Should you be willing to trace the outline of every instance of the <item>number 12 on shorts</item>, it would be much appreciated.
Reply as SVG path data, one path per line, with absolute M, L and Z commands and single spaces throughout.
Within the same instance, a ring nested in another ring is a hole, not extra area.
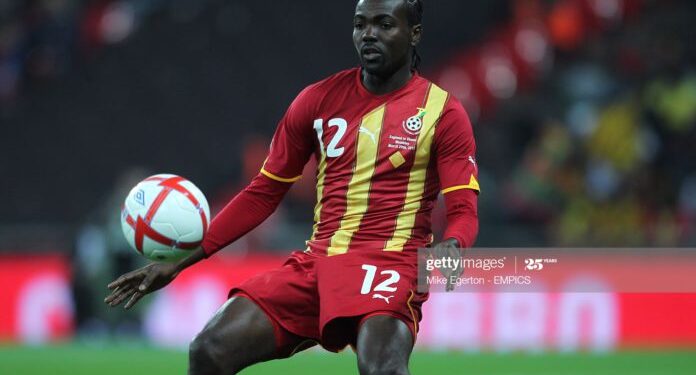
M 380 283 L 376 287 L 372 288 L 377 270 L 376 266 L 367 264 L 363 264 L 362 269 L 366 271 L 365 277 L 364 277 L 361 289 L 361 294 L 365 295 L 371 292 L 393 292 L 397 290 L 397 287 L 393 286 L 395 284 L 400 280 L 400 276 L 398 272 L 394 270 L 384 270 L 380 272 L 380 275 L 389 275 L 389 278 Z

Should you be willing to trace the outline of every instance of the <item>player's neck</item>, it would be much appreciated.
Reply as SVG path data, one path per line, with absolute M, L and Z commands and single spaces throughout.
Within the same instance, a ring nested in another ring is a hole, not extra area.
M 362 82 L 365 88 L 372 94 L 379 95 L 388 94 L 401 88 L 407 84 L 413 75 L 409 65 L 406 65 L 389 76 L 386 77 L 370 74 L 364 69 L 362 71 Z

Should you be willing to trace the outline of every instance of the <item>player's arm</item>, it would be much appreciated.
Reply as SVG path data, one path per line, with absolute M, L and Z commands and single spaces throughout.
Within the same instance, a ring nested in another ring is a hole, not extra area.
M 478 231 L 478 225 L 477 204 L 479 188 L 477 177 L 478 171 L 475 159 L 476 148 L 470 121 L 463 107 L 457 102 L 451 100 L 439 123 L 435 135 L 435 150 L 438 173 L 447 211 L 447 227 L 442 241 L 434 246 L 433 251 L 438 257 L 461 257 L 460 249 L 470 247 L 474 244 Z M 462 274 L 462 269 L 455 270 L 444 270 L 449 274 L 443 275 L 450 281 Z M 450 291 L 454 289 L 454 283 L 448 282 L 446 290 Z
M 226 206 L 212 221 L 200 248 L 187 257 L 175 264 L 153 263 L 142 268 L 123 275 L 107 286 L 113 291 L 104 301 L 111 306 L 115 306 L 130 298 L 124 308 L 131 308 L 140 298 L 169 284 L 183 270 L 210 256 L 226 246 L 240 238 L 266 220 L 276 209 L 294 181 L 298 180 L 307 161 L 311 155 L 315 146 L 311 118 L 313 101 L 306 88 L 294 101 L 281 121 L 275 133 L 269 154 L 260 172 L 245 189 L 232 199 Z
M 313 128 L 314 105 L 317 101 L 317 95 L 311 86 L 301 92 L 291 105 L 276 129 L 268 155 L 259 173 L 246 188 L 231 201 L 212 221 L 210 228 L 203 241 L 202 246 L 206 256 L 210 256 L 250 231 L 267 219 L 276 209 L 294 182 L 301 177 L 304 167 L 314 151 L 317 143 Z

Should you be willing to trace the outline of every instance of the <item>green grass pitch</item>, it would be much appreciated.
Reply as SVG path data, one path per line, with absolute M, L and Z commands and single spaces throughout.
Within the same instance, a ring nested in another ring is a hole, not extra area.
M 642 352 L 636 351 L 605 354 L 494 354 L 488 353 L 476 354 L 419 352 L 412 356 L 411 369 L 413 374 L 424 374 L 527 375 L 667 375 L 696 374 L 696 351 L 664 351 Z M 187 359 L 185 352 L 154 349 L 143 346 L 85 345 L 71 345 L 40 347 L 0 346 L 0 375 L 129 375 L 138 374 L 157 375 L 186 374 Z M 314 350 L 300 354 L 288 360 L 274 361 L 258 365 L 243 371 L 243 375 L 294 375 L 329 374 L 333 375 L 356 374 L 355 356 L 349 349 L 340 354 L 331 354 Z

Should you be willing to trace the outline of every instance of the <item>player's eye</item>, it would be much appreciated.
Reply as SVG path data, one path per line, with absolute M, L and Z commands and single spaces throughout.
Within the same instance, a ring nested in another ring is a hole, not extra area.
M 360 22 L 354 22 L 354 28 L 357 29 L 361 29 L 363 28 L 363 24 Z
M 393 28 L 393 24 L 389 23 L 382 23 L 381 25 L 382 29 L 388 30 L 392 28 Z

